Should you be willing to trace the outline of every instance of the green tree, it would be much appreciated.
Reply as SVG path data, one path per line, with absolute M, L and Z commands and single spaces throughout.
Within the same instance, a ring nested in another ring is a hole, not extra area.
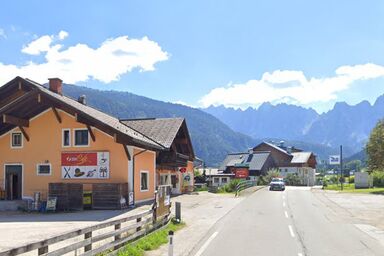
M 383 171 L 384 169 L 384 119 L 383 119 L 379 121 L 371 132 L 369 139 L 366 146 L 366 151 L 368 159 L 367 161 L 369 170 L 371 171 L 375 170 L 379 170 Z

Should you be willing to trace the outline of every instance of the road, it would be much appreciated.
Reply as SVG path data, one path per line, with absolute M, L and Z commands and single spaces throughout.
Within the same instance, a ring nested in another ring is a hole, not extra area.
M 346 255 L 351 256 L 384 255 L 384 248 L 383 243 L 359 229 L 349 218 L 345 218 L 345 214 L 340 214 L 320 199 L 306 187 L 288 187 L 285 192 L 275 191 L 270 191 L 266 188 L 254 193 L 239 204 L 213 227 L 194 249 L 190 255 L 194 256 L 257 255 L 312 256 L 333 256 Z

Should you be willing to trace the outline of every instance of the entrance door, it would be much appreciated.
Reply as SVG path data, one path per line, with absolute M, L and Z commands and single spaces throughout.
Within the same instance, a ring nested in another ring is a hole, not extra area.
M 6 199 L 9 200 L 21 200 L 22 198 L 22 166 L 20 165 L 6 165 L 5 168 L 5 181 Z
M 178 178 L 178 176 L 173 174 L 171 176 L 171 182 L 172 188 L 171 193 L 174 194 L 179 194 L 180 192 L 180 186 Z

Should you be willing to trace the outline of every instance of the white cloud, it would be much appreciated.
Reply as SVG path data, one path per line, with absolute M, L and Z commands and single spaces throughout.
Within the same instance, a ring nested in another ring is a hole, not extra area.
M 384 77 L 384 66 L 368 63 L 363 65 L 347 66 L 342 66 L 336 69 L 334 76 L 322 78 L 306 77 L 302 71 L 278 70 L 271 73 L 267 72 L 263 74 L 260 80 L 250 80 L 244 83 L 236 84 L 232 84 L 228 86 L 216 88 L 210 91 L 207 95 L 203 96 L 199 102 L 205 107 L 212 105 L 218 106 L 222 104 L 229 107 L 238 107 L 257 106 L 264 102 L 301 104 L 304 105 L 321 102 L 326 102 L 337 99 L 337 93 L 348 89 L 354 82 L 359 81 Z
M 80 43 L 66 48 L 62 45 L 58 43 L 68 36 L 67 31 L 60 31 L 58 35 L 45 35 L 38 38 L 23 47 L 21 51 L 26 54 L 36 56 L 43 56 L 45 60 L 41 63 L 37 63 L 32 61 L 20 66 L 0 63 L 0 84 L 4 84 L 16 76 L 26 77 L 41 83 L 46 82 L 48 77 L 59 77 L 67 83 L 74 83 L 86 81 L 90 79 L 94 79 L 106 83 L 119 80 L 121 75 L 130 72 L 134 69 L 139 69 L 139 71 L 151 71 L 155 70 L 154 65 L 158 62 L 167 60 L 169 56 L 156 42 L 150 40 L 146 37 L 139 39 L 131 39 L 126 36 L 122 36 L 108 39 L 101 44 L 99 48 L 92 48 L 85 44 Z
M 4 29 L 0 28 L 0 38 L 2 38 L 6 39 L 7 37 L 6 33 L 5 33 Z

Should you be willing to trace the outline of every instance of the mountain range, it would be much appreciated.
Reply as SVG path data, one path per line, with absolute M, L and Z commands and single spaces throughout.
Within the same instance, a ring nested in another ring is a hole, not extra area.
M 174 117 L 182 117 L 186 119 L 187 124 L 196 156 L 204 160 L 207 166 L 218 166 L 229 152 L 237 152 L 246 150 L 256 145 L 256 140 L 246 135 L 234 131 L 215 117 L 201 110 L 178 104 L 164 102 L 133 94 L 128 92 L 110 91 L 103 91 L 79 86 L 64 84 L 63 91 L 66 96 L 76 99 L 81 95 L 85 95 L 87 104 L 88 105 L 121 119 L 131 118 Z
M 373 105 L 365 101 L 353 106 L 347 104 L 343 102 L 335 104 L 334 108 L 324 114 L 319 114 L 314 110 L 286 104 L 279 104 L 275 106 L 269 103 L 264 103 L 257 109 L 249 108 L 245 110 L 229 108 L 222 106 L 199 109 L 177 104 L 160 101 L 126 92 L 97 90 L 85 87 L 64 84 L 63 90 L 65 95 L 76 99 L 81 95 L 87 95 L 87 104 L 113 116 L 120 118 L 182 117 L 186 119 L 196 156 L 204 160 L 207 166 L 218 166 L 229 152 L 243 152 L 263 141 L 270 141 L 279 142 L 283 140 L 289 145 L 309 151 L 315 152 L 320 160 L 326 160 L 329 155 L 338 153 L 339 145 L 343 145 L 344 155 L 348 157 L 362 150 L 371 130 L 379 119 L 384 117 L 384 96 L 379 97 Z
M 381 95 L 372 106 L 368 101 L 363 101 L 355 105 L 349 105 L 344 102 L 337 102 L 332 109 L 322 114 L 318 114 L 315 110 L 287 104 L 279 104 L 275 106 L 269 103 L 263 103 L 258 109 L 250 108 L 244 110 L 231 108 L 227 108 L 223 106 L 209 107 L 203 110 L 215 116 L 234 130 L 249 135 L 254 138 L 278 138 L 295 141 L 317 144 L 325 147 L 332 148 L 334 153 L 338 152 L 337 148 L 342 145 L 346 156 L 351 155 L 362 150 L 367 140 L 372 129 L 379 119 L 384 118 L 384 95 Z

